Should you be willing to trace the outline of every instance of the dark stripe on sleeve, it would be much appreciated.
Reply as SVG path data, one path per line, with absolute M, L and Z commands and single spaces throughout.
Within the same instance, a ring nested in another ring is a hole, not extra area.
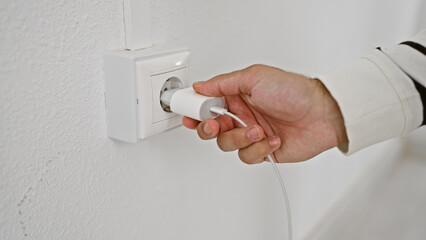
M 419 93 L 422 101 L 423 107 L 423 119 L 422 126 L 426 124 L 426 87 L 422 85 L 411 77 L 412 76 L 409 76 L 413 81 L 417 90 Z M 411 47 L 424 55 L 426 55 L 426 47 L 425 47 L 422 45 L 415 42 L 410 41 L 406 41 L 399 44 L 404 45 L 406 45 Z
M 414 79 L 410 77 L 413 81 L 416 88 L 420 95 L 422 101 L 423 107 L 423 121 L 421 125 L 426 125 L 426 111 L 425 106 L 426 108 L 426 87 L 425 87 L 416 81 Z
M 425 55 L 426 55 L 426 47 L 422 46 L 422 45 L 415 42 L 410 41 L 406 41 L 399 44 L 402 45 L 406 45 L 411 47 L 415 49 L 421 53 Z

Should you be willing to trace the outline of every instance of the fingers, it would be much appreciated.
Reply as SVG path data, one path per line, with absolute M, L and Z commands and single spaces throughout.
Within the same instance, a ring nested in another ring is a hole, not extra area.
M 265 69 L 270 68 L 262 65 L 253 65 L 249 67 L 242 70 L 220 75 L 213 78 L 205 82 L 198 82 L 194 83 L 193 87 L 195 91 L 201 94 L 208 96 L 213 96 L 217 97 L 224 96 L 237 95 L 242 93 L 246 94 L 250 94 L 252 88 L 262 79 L 260 77 Z
M 244 148 L 255 142 L 259 141 L 264 138 L 264 133 L 262 127 L 255 125 L 247 128 L 235 128 L 232 130 L 223 133 L 219 135 L 217 139 L 217 143 L 219 147 L 222 151 L 233 151 L 239 149 Z
M 199 125 L 200 121 L 195 120 L 191 118 L 185 116 L 185 117 L 182 118 L 182 122 L 184 126 L 190 129 L 195 129 Z
M 240 159 L 245 163 L 250 164 L 254 164 L 263 162 L 265 157 L 269 154 L 270 154 L 279 148 L 281 144 L 280 138 L 275 136 L 274 136 L 262 140 L 262 141 L 254 143 L 251 145 L 245 148 L 239 150 L 238 154 Z
M 197 128 L 197 132 L 200 138 L 204 140 L 206 140 L 216 138 L 220 130 L 220 126 L 218 122 L 216 120 L 210 119 L 206 119 L 208 120 L 203 121 L 199 124 Z
M 200 124 L 202 124 L 203 127 L 206 121 L 210 122 L 208 123 L 214 125 L 212 126 L 209 125 L 209 128 L 214 130 L 214 131 L 218 130 L 220 132 L 225 132 L 230 130 L 238 126 L 233 120 L 233 119 L 228 116 L 221 116 L 217 117 L 214 119 L 209 119 L 202 122 L 199 121 L 185 116 L 185 117 L 182 118 L 182 122 L 184 126 L 190 129 L 196 129 L 200 132 L 199 133 L 200 137 L 201 135 L 207 137 L 208 134 L 202 133 L 203 132 L 200 133 L 203 129 L 197 129 Z M 252 120 L 248 119 L 250 120 L 244 120 L 247 122 L 251 124 Z M 216 126 L 218 123 L 219 127 Z M 217 132 L 216 135 L 217 137 Z M 207 138 L 210 139 L 212 138 Z
M 265 138 L 265 134 L 262 128 L 258 125 L 254 125 L 247 128 L 237 128 L 224 132 L 219 135 L 220 131 L 220 127 L 219 122 L 213 119 L 209 119 L 201 122 L 185 117 L 183 120 L 184 125 L 189 128 L 197 128 L 197 132 L 200 138 L 206 140 L 212 139 L 217 137 L 217 144 L 222 151 L 232 151 L 240 149 L 238 153 L 239 157 L 244 163 L 251 164 L 261 163 L 267 155 L 272 153 L 280 147 L 281 143 L 280 138 L 275 136 L 267 138 Z

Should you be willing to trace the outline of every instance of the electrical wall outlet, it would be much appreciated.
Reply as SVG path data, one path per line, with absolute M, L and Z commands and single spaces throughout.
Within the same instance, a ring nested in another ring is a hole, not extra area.
M 140 140 L 161 132 L 165 131 L 181 124 L 181 116 L 169 112 L 167 108 L 160 103 L 160 95 L 162 91 L 172 88 L 185 88 L 190 86 L 189 81 L 189 57 L 190 53 L 186 48 L 174 49 L 158 48 L 154 47 L 149 49 L 137 51 L 114 51 L 106 52 L 104 56 L 105 86 L 105 92 L 107 116 L 108 136 L 117 140 L 134 143 Z

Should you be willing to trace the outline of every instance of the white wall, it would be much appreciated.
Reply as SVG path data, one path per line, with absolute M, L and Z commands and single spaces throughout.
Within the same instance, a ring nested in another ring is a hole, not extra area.
M 285 234 L 283 209 L 275 178 L 268 165 L 248 166 L 239 162 L 236 155 L 221 153 L 216 147 L 214 141 L 202 142 L 193 132 L 180 128 L 159 135 L 137 144 L 127 144 L 111 141 L 106 135 L 102 54 L 104 50 L 124 48 L 124 24 L 120 0 L 62 1 L 19 1 L 2 1 L 0 10 L 0 239 L 271 239 L 282 239 Z M 169 43 L 190 48 L 192 52 L 191 67 L 192 80 L 204 80 L 216 74 L 241 68 L 253 63 L 263 63 L 306 74 L 325 72 L 361 55 L 376 46 L 402 41 L 415 32 L 420 14 L 420 0 L 400 1 L 389 5 L 388 1 L 357 1 L 221 0 L 209 1 L 187 0 L 153 0 L 153 35 L 155 43 Z M 384 144 L 364 151 L 346 159 L 334 149 L 309 162 L 281 166 L 286 178 L 293 210 L 295 239 L 299 239 L 314 226 L 328 207 L 343 193 L 345 189 L 370 163 L 383 160 L 382 153 L 394 145 Z

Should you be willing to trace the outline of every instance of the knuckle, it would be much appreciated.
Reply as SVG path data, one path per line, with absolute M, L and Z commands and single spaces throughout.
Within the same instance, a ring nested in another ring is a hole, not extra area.
M 233 133 L 229 132 L 222 134 L 220 134 L 217 138 L 217 144 L 222 151 L 227 152 L 234 151 L 241 147 L 238 146 L 238 140 Z
M 265 66 L 261 64 L 254 64 L 248 67 L 247 68 L 248 71 L 255 71 L 253 72 L 261 71 Z
M 238 155 L 242 162 L 246 163 L 247 164 L 255 164 L 263 162 L 266 158 L 266 154 L 267 155 L 272 152 L 272 148 L 270 147 L 267 139 L 263 140 L 263 141 L 256 143 L 249 147 L 239 150 Z
M 244 70 L 244 77 L 247 79 L 255 80 L 261 78 L 261 77 L 264 73 L 264 71 L 266 66 L 259 64 L 255 64 L 250 66 L 245 69 Z
M 216 140 L 217 144 L 219 148 L 220 149 L 225 152 L 229 151 L 229 149 L 227 147 L 223 136 L 219 135 L 217 139 Z
M 244 153 L 244 151 L 240 150 L 238 151 L 238 155 L 241 161 L 247 164 L 251 164 L 251 162 Z
M 246 151 L 242 150 L 241 149 L 238 153 L 238 155 L 241 161 L 246 164 L 256 164 L 262 162 L 262 158 L 257 159 L 250 157 L 249 156 Z
M 266 155 L 272 150 L 268 142 L 267 143 L 267 139 L 266 141 L 263 141 L 259 146 L 258 150 L 259 154 L 264 155 Z
M 233 151 L 245 146 L 246 145 L 248 140 L 245 138 L 247 138 L 244 132 L 239 129 L 235 129 L 227 132 L 221 133 L 217 138 L 217 144 L 221 150 L 226 152 Z

